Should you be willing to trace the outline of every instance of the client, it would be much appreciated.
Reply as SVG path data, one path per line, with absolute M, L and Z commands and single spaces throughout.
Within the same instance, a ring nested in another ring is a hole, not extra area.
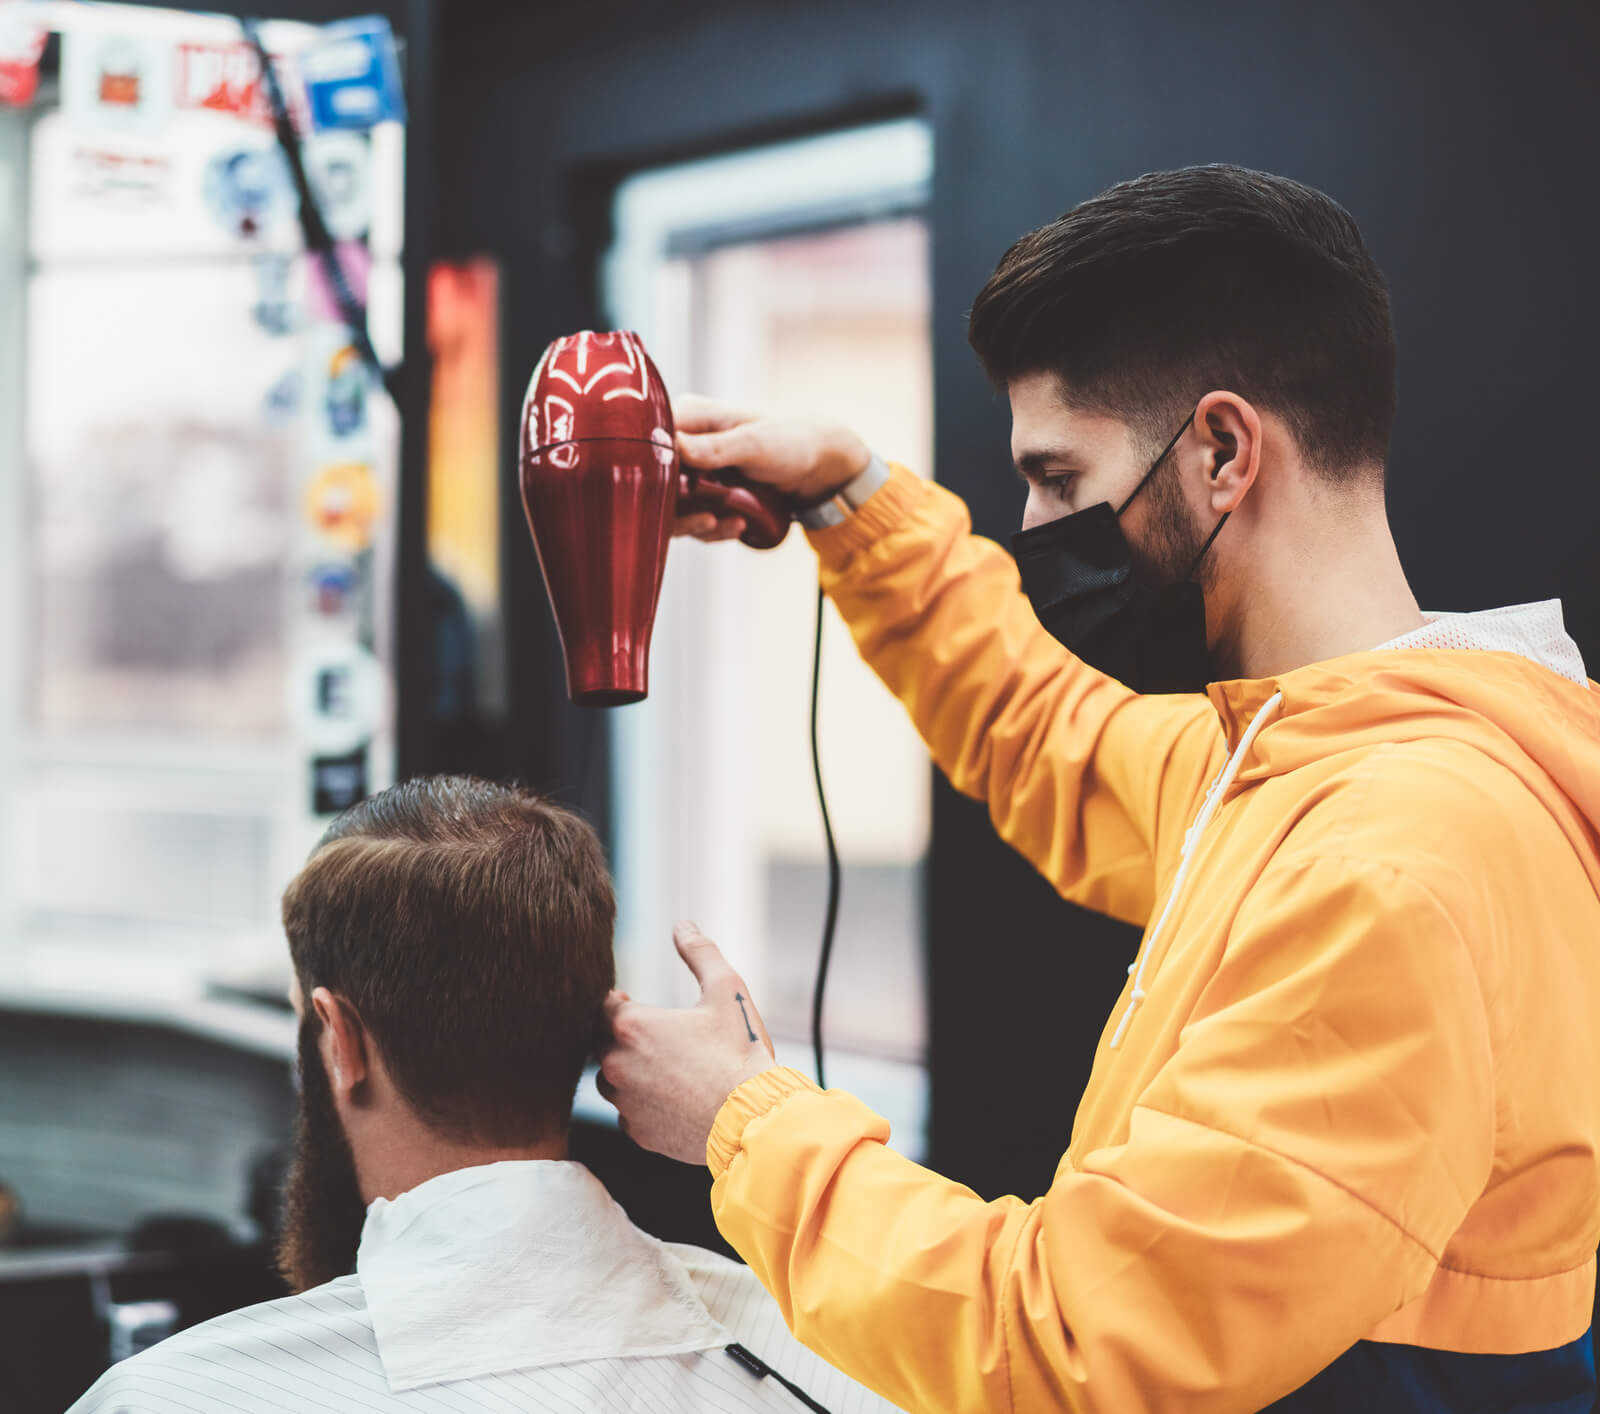
M 663 1244 L 635 1228 L 593 1175 L 566 1157 L 572 1099 L 613 981 L 613 894 L 597 836 L 576 815 L 525 792 L 460 777 L 409 781 L 354 807 L 334 823 L 282 900 L 299 1018 L 300 1105 L 279 1259 L 295 1295 L 221 1316 L 114 1367 L 75 1406 L 74 1414 L 132 1411 L 434 1410 L 875 1411 L 891 1408 L 793 1341 L 778 1309 L 746 1267 L 696 1248 Z

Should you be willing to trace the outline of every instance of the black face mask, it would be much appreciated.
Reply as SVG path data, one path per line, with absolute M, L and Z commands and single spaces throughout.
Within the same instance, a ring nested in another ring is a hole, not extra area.
M 1120 518 L 1160 467 L 1194 419 L 1192 413 L 1118 510 L 1105 502 L 1016 534 L 1011 541 L 1025 593 L 1043 626 L 1078 658 L 1140 693 L 1201 692 L 1210 680 L 1203 593 L 1193 577 L 1229 516 L 1223 515 L 1181 581 L 1156 585 L 1140 575 L 1119 524 Z

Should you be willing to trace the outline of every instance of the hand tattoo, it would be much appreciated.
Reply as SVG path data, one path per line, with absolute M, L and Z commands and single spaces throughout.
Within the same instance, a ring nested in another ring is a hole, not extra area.
M 736 993 L 735 999 L 740 1004 L 741 1013 L 746 1025 L 749 1041 L 757 1042 L 759 1038 L 754 1031 L 745 1008 L 745 999 L 741 993 Z

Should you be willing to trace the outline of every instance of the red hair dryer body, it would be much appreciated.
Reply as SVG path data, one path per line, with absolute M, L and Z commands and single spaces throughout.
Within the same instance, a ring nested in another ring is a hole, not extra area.
M 532 377 L 523 410 L 520 443 L 521 495 L 563 646 L 569 697 L 582 706 L 614 706 L 639 701 L 647 695 L 649 650 L 674 515 L 706 510 L 746 519 L 744 542 L 763 549 L 780 543 L 787 531 L 792 512 L 780 494 L 728 471 L 700 472 L 679 466 L 671 406 L 662 380 L 636 334 L 582 332 L 556 340 L 547 348 Z

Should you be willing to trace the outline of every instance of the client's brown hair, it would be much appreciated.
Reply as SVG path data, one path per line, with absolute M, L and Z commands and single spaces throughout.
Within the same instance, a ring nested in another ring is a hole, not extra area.
M 566 1129 L 578 1078 L 597 1035 L 603 999 L 614 983 L 612 936 L 616 905 L 602 850 L 593 829 L 577 815 L 528 791 L 461 777 L 436 777 L 407 781 L 357 805 L 338 817 L 283 897 L 282 914 L 294 968 L 306 998 L 320 985 L 346 998 L 360 1016 L 401 1093 L 424 1121 L 450 1137 L 509 1146 L 536 1142 Z

